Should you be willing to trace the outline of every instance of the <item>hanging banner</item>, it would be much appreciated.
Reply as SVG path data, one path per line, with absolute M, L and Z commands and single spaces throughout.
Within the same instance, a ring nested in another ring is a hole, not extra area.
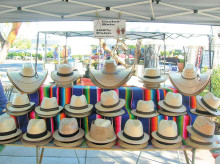
M 126 22 L 125 20 L 117 19 L 111 19 L 109 20 L 94 20 L 94 37 L 97 38 L 125 38 L 126 36 Z

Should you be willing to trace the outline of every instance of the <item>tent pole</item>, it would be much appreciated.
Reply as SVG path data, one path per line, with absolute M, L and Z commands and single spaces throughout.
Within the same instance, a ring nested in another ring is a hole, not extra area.
M 165 70 L 166 56 L 166 50 L 165 37 L 165 33 L 163 34 L 164 48 L 164 73 L 165 75 Z
M 65 55 L 65 59 L 64 63 L 68 63 L 66 57 L 67 59 L 67 53 L 66 55 L 67 51 L 67 36 L 68 38 L 67 33 L 66 31 L 66 42 Z
M 45 59 L 44 57 L 45 62 L 44 61 L 43 67 L 45 70 L 45 63 L 48 63 L 47 62 L 47 33 L 45 33 L 45 55 L 44 53 L 45 57 L 44 55 Z
M 211 71 L 212 67 L 212 64 L 211 61 L 212 63 L 211 59 L 212 61 L 211 54 L 211 43 L 212 45 L 211 41 L 212 43 L 211 36 L 207 36 L 209 37 L 209 66 Z M 209 90 L 211 93 L 212 87 L 211 78 L 210 77 Z
M 37 39 L 36 52 L 35 65 L 35 72 L 37 72 L 37 61 L 38 53 L 39 39 L 39 31 L 37 34 Z

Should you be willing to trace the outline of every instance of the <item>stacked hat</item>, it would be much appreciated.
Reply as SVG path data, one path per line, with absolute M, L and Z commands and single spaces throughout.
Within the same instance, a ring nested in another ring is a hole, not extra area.
M 148 144 L 149 136 L 148 134 L 143 132 L 143 127 L 142 123 L 138 120 L 136 120 L 128 119 L 126 123 L 125 124 L 124 130 L 119 132 L 117 134 L 119 138 L 119 143 L 121 147 L 135 149 L 140 148 L 145 148 Z
M 114 130 L 113 125 L 111 122 L 111 121 L 104 119 L 97 119 L 91 123 L 91 127 L 90 130 L 85 136 L 87 140 L 87 143 L 89 147 L 104 148 L 110 148 L 115 145 L 116 141 L 116 136 Z
M 220 105 L 220 99 L 216 97 L 210 92 L 207 94 L 202 98 L 202 97 L 198 95 L 196 96 L 197 104 L 197 109 L 191 109 L 190 111 L 195 114 L 200 115 L 211 117 L 218 116 L 220 116 L 220 110 L 218 109 Z
M 143 87 L 147 89 L 159 89 L 161 87 L 160 83 L 151 83 L 153 84 L 149 83 L 144 83 Z
M 47 71 L 36 72 L 32 65 L 33 64 L 28 63 L 24 63 L 26 64 L 23 64 L 23 68 L 19 71 L 15 71 L 7 72 L 7 75 L 12 84 L 21 92 L 23 93 L 27 93 L 29 94 L 34 92 L 37 91 L 44 82 L 46 79 L 47 75 Z
M 56 97 L 49 98 L 45 97 L 44 97 L 41 103 L 41 106 L 37 106 L 35 109 L 36 114 L 41 117 L 46 118 L 54 117 L 60 113 L 62 111 L 63 107 L 58 105 Z
M 182 95 L 178 93 L 176 93 L 168 92 L 165 97 L 165 99 L 158 102 L 158 103 L 161 108 L 161 109 L 158 110 L 158 112 L 164 115 L 171 116 L 179 116 L 187 114 L 187 109 L 182 103 Z
M 64 110 L 67 115 L 71 117 L 73 117 L 80 118 L 89 116 L 92 112 L 93 106 L 92 104 L 88 104 L 86 99 L 85 95 L 78 96 L 72 95 L 71 99 L 70 104 L 66 104 L 64 107 L 65 110 Z
M 16 116 L 24 115 L 28 113 L 29 112 L 30 112 L 35 108 L 35 104 L 34 102 L 30 102 L 27 94 L 16 93 L 13 98 L 12 102 L 8 102 L 8 104 L 6 106 L 6 112 L 11 115 Z
M 119 99 L 119 97 L 116 91 L 112 90 L 111 91 L 103 92 L 101 94 L 101 101 L 95 104 L 96 112 L 98 114 L 107 117 L 116 117 L 124 114 L 126 112 L 121 108 L 123 108 L 125 104 L 125 100 L 123 99 Z
M 131 68 L 127 69 L 121 68 L 122 69 L 117 68 L 117 66 L 115 60 L 111 59 L 113 60 L 107 60 L 104 62 L 103 69 L 101 70 L 93 70 L 95 69 L 90 70 L 90 77 L 93 84 L 101 88 L 108 89 L 113 89 L 118 88 L 126 83 L 130 78 Z
M 159 115 L 159 114 L 154 108 L 154 102 L 152 100 L 148 101 L 139 100 L 137 104 L 137 108 L 131 111 L 132 114 L 139 117 L 146 118 L 151 118 Z
M 83 136 L 85 135 L 84 130 L 78 127 L 78 123 L 76 119 L 77 118 L 63 118 L 60 123 L 59 127 L 60 128 L 53 133 L 54 140 L 55 138 L 54 142 L 57 146 L 66 147 L 75 147 L 80 145 L 84 140 Z
M 154 139 L 152 139 L 152 143 L 155 147 L 168 149 L 169 148 L 180 148 L 182 145 L 182 138 L 179 134 L 178 136 L 178 131 L 176 122 L 172 120 L 161 120 L 158 127 L 158 131 L 151 132 Z
M 186 139 L 186 143 L 190 146 L 192 147 L 205 148 L 212 148 L 216 145 L 214 141 L 216 141 L 216 136 L 214 135 L 215 127 L 215 123 L 208 118 L 203 116 L 198 116 L 195 121 L 193 125 L 191 126 L 187 126 L 187 131 L 192 134 L 191 135 L 190 137 Z
M 21 140 L 23 144 L 36 145 L 44 145 L 50 142 L 53 138 L 51 134 L 47 129 L 45 121 L 42 119 L 31 119 L 28 124 L 27 129 L 27 133 L 23 134 L 22 138 Z
M 170 78 L 170 80 L 174 87 L 176 87 L 178 91 L 184 95 L 189 96 L 194 96 L 199 94 L 204 90 L 208 83 L 210 79 L 210 74 L 202 74 L 198 75 L 194 65 L 190 64 L 187 64 L 181 74 L 176 72 L 170 72 L 169 76 Z
M 16 141 L 20 139 L 22 136 L 22 132 L 21 130 L 16 128 L 16 124 L 14 119 L 10 117 L 0 117 L 0 145 L 3 144 L 11 143 Z

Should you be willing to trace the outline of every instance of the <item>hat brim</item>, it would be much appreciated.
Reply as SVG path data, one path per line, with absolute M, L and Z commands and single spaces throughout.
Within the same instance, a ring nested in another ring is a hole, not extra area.
M 127 143 L 134 144 L 143 144 L 147 142 L 148 142 L 149 138 L 149 135 L 145 133 L 144 132 L 144 136 L 143 139 L 139 140 L 133 140 L 127 139 L 127 138 L 123 136 L 123 131 L 121 131 L 117 133 L 118 138 L 119 138 L 123 141 Z
M 67 84 L 77 80 L 79 77 L 78 71 L 73 71 L 73 75 L 66 77 L 62 77 L 57 75 L 57 71 L 52 71 L 51 74 L 51 79 L 58 84 Z
M 142 77 L 144 76 L 139 76 L 140 79 L 145 83 L 160 83 L 164 82 L 169 78 L 165 75 L 161 75 L 161 77 L 159 78 L 154 79 L 146 78 Z
M 143 87 L 147 89 L 159 89 L 161 87 L 160 84 L 160 83 L 153 84 L 145 83 L 144 83 Z
M 168 112 L 164 111 L 161 109 L 159 109 L 158 112 L 163 115 L 168 116 L 175 116 L 173 117 L 178 116 L 187 115 L 187 112 L 178 113 Z
M 216 148 L 220 146 L 220 145 L 218 146 L 216 145 L 219 145 L 214 142 L 213 141 L 211 145 L 203 145 L 195 143 L 189 139 L 191 138 L 189 137 L 185 140 L 186 142 L 186 144 L 192 147 L 197 148 L 209 148 L 207 149 L 212 148 Z
M 103 141 L 97 140 L 94 139 L 89 136 L 90 132 L 88 132 L 88 134 L 87 132 L 85 136 L 87 140 L 93 143 L 101 143 L 99 144 L 104 143 L 109 143 L 115 140 L 116 140 L 116 135 L 113 135 L 115 136 L 111 139 L 108 139 Z
M 112 111 L 120 109 L 124 107 L 126 102 L 125 101 L 124 99 L 119 99 L 120 101 L 118 105 L 114 107 L 110 108 L 105 108 L 101 106 L 101 101 L 100 101 L 95 104 L 95 108 L 100 111 L 103 112 L 112 112 Z
M 59 135 L 59 130 L 56 130 L 53 134 L 53 136 L 56 140 L 64 142 L 68 142 L 77 140 L 81 138 L 85 135 L 85 133 L 83 129 L 79 128 L 79 132 L 74 136 L 70 137 L 63 137 Z
M 152 141 L 152 145 L 158 148 L 166 149 L 170 149 L 181 148 L 182 146 L 182 142 L 180 142 L 170 145 L 162 144 L 158 142 L 154 139 L 150 140 Z
M 132 114 L 138 117 L 145 118 L 150 118 L 158 116 L 159 114 L 156 110 L 155 113 L 151 114 L 143 114 L 137 113 L 137 109 L 135 109 L 131 111 Z
M 44 71 L 38 72 L 37 71 L 37 75 L 33 77 L 25 77 L 21 76 L 20 72 L 18 71 L 7 72 L 7 75 L 12 84 L 17 88 L 20 92 L 29 94 L 33 93 L 39 89 L 46 79 L 48 73 L 45 69 Z
M 18 130 L 14 133 L 9 135 L 1 136 L 0 137 L 0 141 L 5 140 L 7 140 L 15 137 L 21 134 L 22 134 L 22 133 L 21 129 L 16 129 Z
M 53 115 L 57 115 L 59 113 L 63 110 L 63 107 L 61 106 L 59 106 L 59 109 L 54 111 L 42 111 L 40 110 L 40 106 L 37 106 L 35 109 L 36 114 L 41 116 L 46 117 L 44 118 L 51 117 Z
M 92 104 L 88 104 L 88 107 L 84 109 L 79 109 L 81 110 L 77 109 L 74 109 L 70 108 L 70 104 L 66 104 L 64 107 L 67 112 L 75 114 L 79 114 L 86 113 L 92 110 L 93 109 L 93 105 Z
M 34 102 L 30 102 L 30 105 L 26 107 L 18 108 L 16 108 L 12 107 L 12 102 L 8 102 L 6 106 L 6 109 L 13 113 L 13 112 L 17 113 L 21 112 L 25 112 L 29 110 L 31 109 L 29 108 L 31 108 L 36 104 Z
M 11 105 L 12 105 L 10 101 L 10 105 L 9 102 L 6 106 L 6 112 L 10 115 L 15 116 L 19 116 L 24 115 L 32 111 L 32 109 L 33 111 L 35 107 L 35 103 L 33 103 L 30 107 L 25 110 L 17 111 L 18 110 L 15 110 L 19 108 L 14 109 L 16 108 L 12 108 Z
M 102 145 L 93 143 L 87 140 L 86 142 L 89 147 L 98 148 L 105 148 L 103 149 L 111 148 L 116 144 L 116 140 L 113 141 Z
M 156 132 L 158 131 L 153 131 L 152 134 L 153 138 L 159 141 L 166 143 L 177 143 L 182 141 L 182 137 L 180 135 L 176 138 L 178 139 L 170 140 L 164 139 L 158 136 Z
M 36 142 L 34 142 L 28 141 L 23 138 L 21 138 L 21 142 L 26 145 L 32 145 L 39 146 L 48 144 L 49 142 L 53 140 L 53 138 L 51 135 L 50 137 L 40 141 Z
M 50 131 L 47 131 L 47 135 L 44 136 L 39 138 L 31 138 L 27 137 L 27 133 L 23 134 L 22 139 L 26 140 L 24 141 L 33 142 L 39 142 L 47 139 L 51 137 L 52 136 Z
M 164 104 L 164 100 L 160 100 L 158 103 L 158 105 L 167 110 L 174 113 L 182 113 L 187 111 L 187 108 L 183 105 L 181 105 L 183 106 L 177 109 L 172 108 L 167 106 Z
M 5 140 L 1 140 L 0 143 L 0 145 L 5 144 L 12 143 L 20 139 L 21 139 L 22 135 L 22 134 L 19 135 L 13 138 Z
M 120 139 L 119 138 L 118 142 L 121 147 L 129 149 L 142 149 L 147 147 L 148 146 L 148 142 L 141 144 L 129 144 L 125 142 Z
M 212 117 L 216 117 L 216 115 L 214 115 L 210 113 L 211 114 L 205 114 L 199 113 L 195 110 L 197 109 L 190 109 L 190 112 L 193 114 L 200 116 Z
M 67 142 L 67 143 L 59 141 L 55 139 L 54 140 L 54 144 L 57 146 L 70 148 L 71 147 L 75 147 L 79 146 L 84 142 L 84 138 L 82 138 L 76 141 L 71 142 Z
M 64 113 L 68 116 L 70 117 L 81 118 L 87 117 L 92 114 L 92 110 L 86 113 L 78 114 L 69 113 L 69 112 L 64 109 Z
M 125 112 L 123 109 L 118 110 L 120 111 L 108 113 L 106 112 L 102 112 L 98 110 L 96 110 L 96 113 L 102 116 L 107 117 L 115 117 L 120 116 L 126 113 Z

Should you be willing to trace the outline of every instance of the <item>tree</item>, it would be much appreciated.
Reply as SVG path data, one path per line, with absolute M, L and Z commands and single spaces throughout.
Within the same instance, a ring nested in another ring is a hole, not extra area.
M 12 23 L 12 27 L 10 32 L 6 40 L 3 37 L 1 33 L 0 34 L 0 38 L 2 50 L 1 48 L 0 52 L 0 64 L 2 64 L 6 58 L 6 57 L 8 53 L 8 51 L 13 43 L 17 35 L 21 25 L 21 23 Z

